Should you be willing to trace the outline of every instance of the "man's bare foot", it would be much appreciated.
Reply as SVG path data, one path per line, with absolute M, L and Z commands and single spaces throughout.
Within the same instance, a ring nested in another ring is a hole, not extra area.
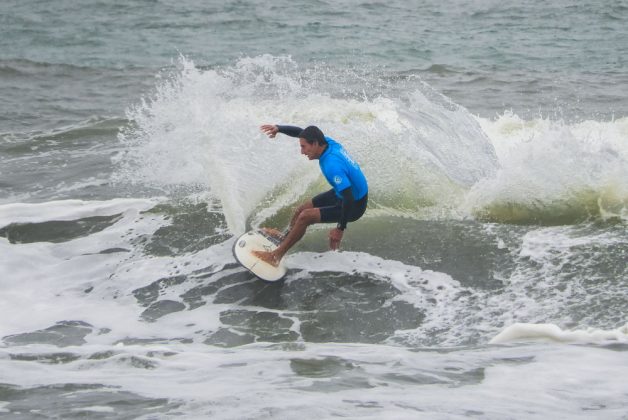
M 280 231 L 276 229 L 272 228 L 263 228 L 260 230 L 266 234 L 280 241 L 282 241 L 285 237 L 285 235 Z
M 271 252 L 259 251 L 252 251 L 252 254 L 263 261 L 273 266 L 274 267 L 278 267 L 279 265 L 280 259 L 278 259 L 276 255 Z

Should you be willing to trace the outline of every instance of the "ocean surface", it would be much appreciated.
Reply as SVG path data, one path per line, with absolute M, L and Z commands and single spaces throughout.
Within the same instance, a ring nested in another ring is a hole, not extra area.
M 0 10 L 0 417 L 10 419 L 332 419 L 628 419 L 628 1 L 361 1 L 236 1 L 166 0 L 86 1 L 2 0 Z M 327 225 L 314 226 L 284 260 L 289 274 L 279 284 L 259 281 L 237 264 L 231 254 L 235 235 L 257 226 L 285 227 L 298 203 L 327 188 L 316 163 L 301 157 L 294 138 L 267 139 L 258 129 L 264 123 L 315 125 L 342 143 L 362 166 L 370 184 L 369 207 L 363 219 L 348 226 L 340 253 L 327 250 Z

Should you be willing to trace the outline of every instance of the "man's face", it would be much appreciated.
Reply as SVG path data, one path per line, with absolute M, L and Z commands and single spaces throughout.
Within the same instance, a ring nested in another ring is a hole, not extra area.
M 318 143 L 309 144 L 305 139 L 301 138 L 299 140 L 300 142 L 301 154 L 306 155 L 309 160 L 313 160 L 318 159 L 321 155 L 324 148 L 323 146 L 318 145 Z

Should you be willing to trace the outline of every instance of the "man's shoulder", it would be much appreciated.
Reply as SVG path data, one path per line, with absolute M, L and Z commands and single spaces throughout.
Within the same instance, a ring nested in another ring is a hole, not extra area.
M 329 153 L 325 160 L 325 163 L 330 164 L 341 164 L 345 161 L 344 156 L 344 155 L 341 150 L 342 149 L 336 149 L 334 150 L 330 150 L 331 153 Z
M 332 149 L 337 148 L 341 148 L 343 147 L 342 144 L 333 138 L 328 136 L 325 136 L 325 140 L 326 140 L 328 144 Z

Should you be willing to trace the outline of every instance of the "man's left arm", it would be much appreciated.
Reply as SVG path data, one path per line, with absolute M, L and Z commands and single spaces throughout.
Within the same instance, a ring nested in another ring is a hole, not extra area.
M 341 191 L 343 199 L 342 198 L 341 216 L 336 228 L 332 229 L 329 234 L 330 244 L 330 248 L 333 250 L 337 249 L 341 241 L 348 222 L 348 217 L 352 210 L 355 204 L 355 201 L 352 190 L 352 187 L 348 187 Z
M 348 187 L 341 192 L 343 199 L 342 198 L 341 216 L 340 220 L 337 226 L 337 228 L 343 231 L 346 229 L 347 224 L 347 220 L 349 215 L 353 209 L 355 204 L 355 200 L 352 191 L 352 187 Z

